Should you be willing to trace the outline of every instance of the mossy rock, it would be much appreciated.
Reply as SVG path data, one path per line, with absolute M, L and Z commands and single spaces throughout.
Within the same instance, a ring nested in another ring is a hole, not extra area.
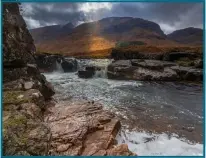
M 49 135 L 50 130 L 43 123 L 31 118 L 20 112 L 15 111 L 5 112 L 4 110 L 3 129 L 3 154 L 8 156 L 9 155 L 47 155 L 48 151 L 49 138 L 50 134 Z
M 185 57 L 184 58 L 180 58 L 180 59 L 175 61 L 178 65 L 187 67 L 194 66 L 194 61 L 189 59 L 190 58 Z
M 32 101 L 32 99 L 28 97 L 29 98 L 25 98 L 24 95 L 24 91 L 4 91 L 3 94 L 3 103 L 6 104 L 14 104 L 16 105 L 24 103 L 28 103 Z

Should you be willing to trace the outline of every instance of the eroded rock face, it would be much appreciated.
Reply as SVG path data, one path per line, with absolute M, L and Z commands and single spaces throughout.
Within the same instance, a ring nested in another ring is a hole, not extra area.
M 50 155 L 81 155 L 88 156 L 97 155 L 101 156 L 111 154 L 112 156 L 112 149 L 115 142 L 114 140 L 116 135 L 120 128 L 120 123 L 118 119 L 116 119 L 112 113 L 103 110 L 101 105 L 84 102 L 75 103 L 75 105 L 69 105 L 72 104 L 68 102 L 48 109 L 48 113 L 45 119 L 51 129 L 52 137 L 50 152 Z M 118 152 L 113 155 L 130 155 L 128 148 L 122 152 Z
M 3 62 L 4 67 L 3 74 L 4 89 L 3 94 L 3 155 L 11 156 L 16 155 L 48 155 L 49 144 L 51 136 L 50 130 L 43 121 L 43 113 L 45 109 L 45 100 L 50 99 L 54 93 L 53 88 L 51 88 L 43 75 L 41 75 L 35 64 L 33 56 L 35 52 L 35 47 L 33 43 L 33 40 L 19 11 L 19 7 L 17 3 L 4 3 L 3 6 Z
M 32 37 L 31 36 L 26 26 L 25 22 L 20 14 L 19 7 L 17 3 L 4 3 L 3 6 L 3 51 L 4 53 L 3 58 L 4 62 L 8 62 L 16 60 L 20 60 L 26 63 L 35 63 L 35 61 L 33 57 L 34 51 L 35 53 L 35 48 Z
M 17 3 L 4 3 L 3 8 L 3 52 L 4 56 L 3 60 L 4 64 L 4 79 L 3 77 L 4 83 L 13 81 L 21 79 L 35 83 L 40 82 L 36 85 L 38 85 L 37 89 L 39 89 L 45 98 L 45 99 L 49 99 L 53 94 L 54 96 L 54 90 L 46 80 L 43 75 L 41 75 L 38 69 L 35 64 L 35 60 L 33 56 L 35 52 L 35 47 L 33 43 L 33 40 L 26 26 L 25 22 L 20 14 L 19 7 Z M 26 88 L 28 88 L 27 85 Z
M 135 59 L 131 60 L 119 60 L 112 63 L 108 66 L 108 73 L 107 71 L 108 78 L 113 79 L 126 79 L 148 81 L 202 81 L 203 75 L 202 70 L 200 69 L 195 68 L 191 67 L 185 67 L 177 65 L 176 63 L 157 60 L 148 60 L 138 59 Z

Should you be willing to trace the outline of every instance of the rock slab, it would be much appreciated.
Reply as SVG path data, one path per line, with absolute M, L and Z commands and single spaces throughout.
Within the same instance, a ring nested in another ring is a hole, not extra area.
M 52 136 L 50 152 L 50 155 L 71 155 L 75 156 L 80 155 L 85 156 L 100 155 L 98 156 L 111 155 L 130 155 L 134 154 L 124 148 L 124 152 L 119 152 L 115 151 L 114 147 L 116 134 L 119 130 L 121 125 L 119 120 L 115 118 L 113 114 L 107 111 L 103 110 L 101 105 L 93 104 L 84 102 L 80 102 L 73 105 L 70 103 L 66 103 L 58 105 L 54 107 L 49 108 L 47 114 L 45 118 L 45 123 L 46 121 L 51 130 Z

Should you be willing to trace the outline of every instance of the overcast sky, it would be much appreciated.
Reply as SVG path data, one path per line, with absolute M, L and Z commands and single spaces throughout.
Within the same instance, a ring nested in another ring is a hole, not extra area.
M 175 30 L 184 28 L 188 27 L 192 27 L 203 28 L 203 3 L 148 3 L 136 2 L 128 3 L 130 2 L 114 3 L 102 3 L 86 2 L 84 3 L 22 3 L 22 7 L 23 11 L 22 13 L 25 20 L 29 28 L 36 28 L 44 26 L 59 24 L 65 24 L 71 21 L 74 25 L 78 25 L 85 22 L 89 22 L 98 20 L 107 17 L 137 17 L 152 21 L 158 23 L 163 31 L 167 34 Z

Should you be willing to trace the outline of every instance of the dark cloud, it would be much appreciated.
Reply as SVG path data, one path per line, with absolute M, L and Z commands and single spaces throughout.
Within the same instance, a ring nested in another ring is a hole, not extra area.
M 38 27 L 47 25 L 58 24 L 64 24 L 70 22 L 75 24 L 102 19 L 102 18 L 115 16 L 138 17 L 153 21 L 159 24 L 164 32 L 168 33 L 177 29 L 180 29 L 188 27 L 203 27 L 203 3 L 146 3 L 134 2 L 130 3 L 122 3 L 21 3 L 24 11 L 23 15 L 30 29 L 31 28 Z

